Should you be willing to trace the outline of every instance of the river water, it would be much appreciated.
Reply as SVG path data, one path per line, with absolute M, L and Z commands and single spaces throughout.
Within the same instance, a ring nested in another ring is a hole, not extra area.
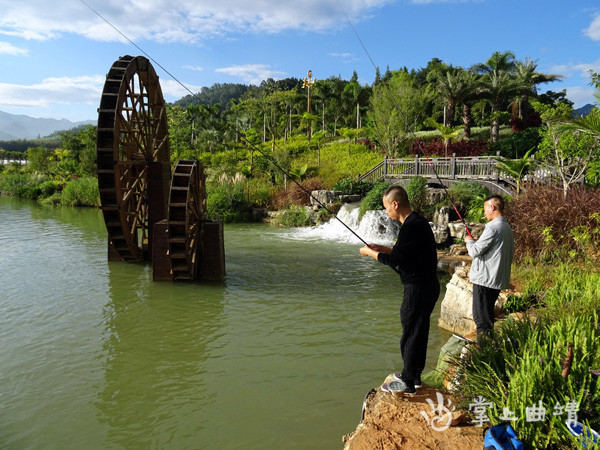
M 341 436 L 354 430 L 359 421 L 363 397 L 369 389 L 380 384 L 387 374 L 402 368 L 399 350 L 401 289 L 397 275 L 388 268 L 358 254 L 359 243 L 341 235 L 334 226 L 305 230 L 281 229 L 259 224 L 225 226 L 226 279 L 223 283 L 204 284 L 153 282 L 149 266 L 106 261 L 106 233 L 101 213 L 94 209 L 46 207 L 0 196 L 0 448 L 89 449 L 99 448 L 288 449 L 341 449 Z M 433 368 L 439 349 L 450 335 L 437 327 L 439 301 L 432 319 L 427 367 Z

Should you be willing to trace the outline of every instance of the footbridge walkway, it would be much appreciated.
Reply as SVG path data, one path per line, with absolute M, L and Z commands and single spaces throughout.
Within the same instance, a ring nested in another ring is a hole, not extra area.
M 514 194 L 516 190 L 516 184 L 515 180 L 499 172 L 496 166 L 497 161 L 494 156 L 462 157 L 436 157 L 428 158 L 415 156 L 411 158 L 393 159 L 387 158 L 364 174 L 357 176 L 358 181 L 386 181 L 392 184 L 408 184 L 411 177 L 420 176 L 425 177 L 430 185 L 439 185 L 440 181 L 447 187 L 458 181 L 466 181 L 478 183 L 487 187 L 490 191 L 501 195 Z M 440 179 L 436 177 L 436 172 Z

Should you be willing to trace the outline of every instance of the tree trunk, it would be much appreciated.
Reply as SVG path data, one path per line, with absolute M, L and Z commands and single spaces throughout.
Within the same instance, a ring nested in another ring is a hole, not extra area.
M 490 139 L 492 143 L 494 143 L 498 141 L 499 131 L 499 119 L 496 117 L 494 117 L 491 124 L 491 134 Z M 498 105 L 496 104 L 492 104 L 491 112 L 493 116 L 498 109 Z
M 357 124 L 356 128 L 359 129 L 360 127 L 360 105 L 358 101 L 356 106 L 357 112 L 356 118 Z
M 472 124 L 471 110 L 470 106 L 464 103 L 463 108 L 463 121 L 464 131 L 463 138 L 465 138 L 470 139 L 471 135 L 471 122 Z

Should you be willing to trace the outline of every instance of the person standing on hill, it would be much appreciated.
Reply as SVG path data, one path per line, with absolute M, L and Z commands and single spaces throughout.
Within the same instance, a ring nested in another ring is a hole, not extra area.
M 494 324 L 494 306 L 501 290 L 509 287 L 511 267 L 514 251 L 514 237 L 513 232 L 504 215 L 505 202 L 500 195 L 492 195 L 484 201 L 484 213 L 488 222 L 478 240 L 466 235 L 465 240 L 468 253 L 473 259 L 470 271 L 470 280 L 473 284 L 473 318 L 477 328 L 477 335 L 492 333 Z
M 401 186 L 393 186 L 387 190 L 383 196 L 383 205 L 389 217 L 402 223 L 395 245 L 391 247 L 374 244 L 362 247 L 359 252 L 365 256 L 370 256 L 382 263 L 388 265 L 399 273 L 404 287 L 404 294 L 400 312 L 402 328 L 402 334 L 400 342 L 401 353 L 404 364 L 401 377 L 407 386 L 403 394 L 410 396 L 416 395 L 416 388 L 421 386 L 421 375 L 425 365 L 431 314 L 439 296 L 440 286 L 437 277 L 437 255 L 434 236 L 429 222 L 411 209 L 406 191 Z

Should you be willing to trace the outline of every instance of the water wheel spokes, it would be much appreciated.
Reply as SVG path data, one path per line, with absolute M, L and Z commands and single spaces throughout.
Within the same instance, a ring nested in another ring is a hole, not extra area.
M 154 223 L 164 218 L 166 213 L 166 199 L 170 169 L 166 108 L 158 78 L 148 59 L 141 57 L 124 56 L 115 62 L 107 75 L 98 112 L 97 164 L 101 204 L 109 238 L 119 256 L 126 261 L 141 261 L 149 258 Z
M 197 161 L 178 161 L 173 174 L 169 196 L 167 222 L 167 235 L 172 279 L 177 280 L 189 280 L 198 278 L 199 274 L 203 232 L 203 224 L 206 219 L 206 195 L 203 166 Z

